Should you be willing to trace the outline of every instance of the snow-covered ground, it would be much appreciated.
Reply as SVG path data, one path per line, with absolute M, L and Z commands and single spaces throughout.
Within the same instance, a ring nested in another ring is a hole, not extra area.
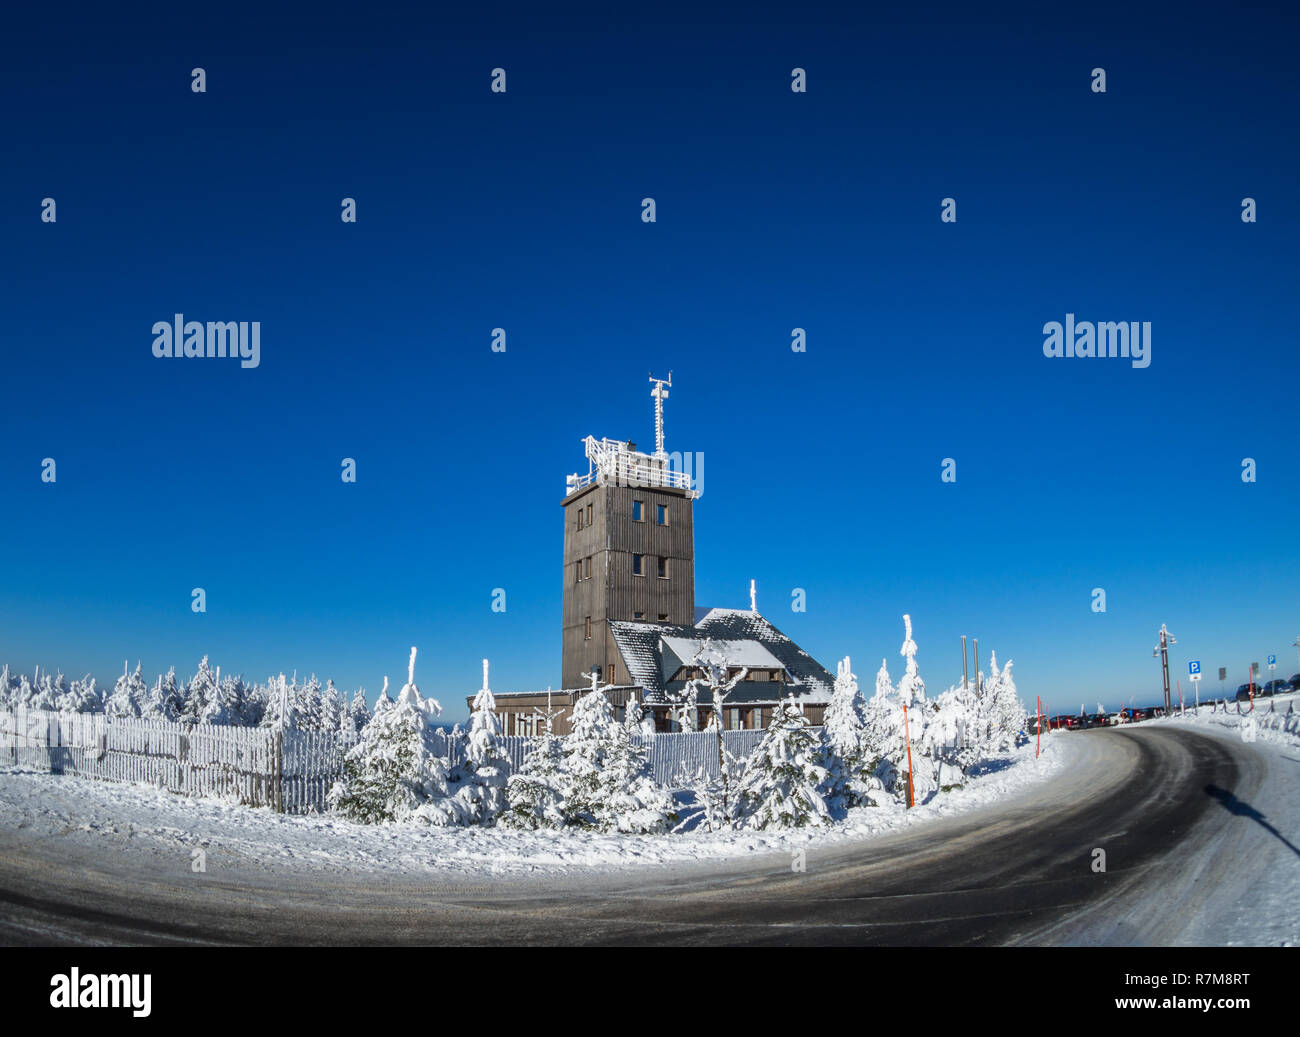
M 1208 706 L 1146 723 L 1188 726 L 1224 738 L 1243 741 L 1257 750 L 1263 765 L 1259 785 L 1250 802 L 1225 802 L 1254 843 L 1243 855 L 1239 846 L 1231 865 L 1202 880 L 1213 890 L 1180 942 L 1190 944 L 1295 946 L 1300 940 L 1300 695 L 1286 695 L 1257 700 L 1253 738 L 1249 718 L 1232 712 L 1212 711 Z
M 1068 734 L 1043 737 L 1043 756 L 1036 760 L 1034 743 L 982 765 L 964 788 L 949 791 L 910 811 L 898 806 L 854 809 L 846 820 L 824 829 L 799 829 L 780 832 L 710 832 L 698 830 L 671 835 L 607 835 L 572 832 L 522 832 L 493 828 L 433 828 L 401 825 L 363 826 L 324 816 L 291 816 L 204 799 L 191 799 L 152 788 L 10 769 L 0 770 L 0 838 L 54 838 L 96 855 L 121 853 L 146 866 L 150 857 L 166 870 L 189 866 L 194 850 L 203 849 L 209 874 L 224 868 L 291 874 L 306 871 L 431 875 L 445 881 L 571 873 L 576 868 L 618 869 L 735 858 L 829 846 L 947 817 L 1001 801 L 1049 778 L 1067 764 Z

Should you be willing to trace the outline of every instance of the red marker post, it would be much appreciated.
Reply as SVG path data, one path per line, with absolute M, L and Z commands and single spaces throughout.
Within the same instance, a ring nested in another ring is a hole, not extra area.
M 907 805 L 909 809 L 914 805 L 914 789 L 912 775 L 912 763 L 910 749 L 910 735 L 908 726 L 907 705 L 903 706 L 905 726 L 905 739 L 907 746 L 908 776 L 908 792 Z

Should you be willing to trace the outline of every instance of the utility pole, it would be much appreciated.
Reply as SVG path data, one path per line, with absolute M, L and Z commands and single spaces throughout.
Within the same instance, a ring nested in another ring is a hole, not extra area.
M 1177 643 L 1176 638 L 1167 631 L 1167 626 L 1163 623 L 1159 635 L 1160 639 L 1159 643 L 1153 650 L 1153 657 L 1160 656 L 1162 664 L 1162 671 L 1165 715 L 1169 716 L 1171 712 L 1171 703 L 1168 658 L 1168 645 Z
M 1298 652 L 1298 655 L 1300 655 L 1300 637 L 1297 637 L 1296 641 L 1294 641 L 1292 646 L 1297 648 Z
M 963 689 L 965 690 L 968 686 L 967 651 L 966 643 L 967 639 L 966 635 L 961 636 L 963 652 Z M 1298 638 L 1298 643 L 1300 643 L 1300 638 Z

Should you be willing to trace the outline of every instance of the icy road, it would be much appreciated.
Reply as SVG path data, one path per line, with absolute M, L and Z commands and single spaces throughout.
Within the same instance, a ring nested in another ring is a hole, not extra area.
M 369 874 L 349 869 L 282 872 L 235 859 L 196 876 L 188 859 L 165 866 L 127 839 L 101 844 L 20 820 L 0 829 L 0 943 L 511 944 L 1154 944 L 1300 943 L 1295 908 L 1300 862 L 1296 822 L 1300 791 L 1300 754 L 1288 746 L 1253 745 L 1207 728 L 1164 723 L 1057 736 L 1065 761 L 1055 773 L 977 809 L 853 841 L 807 842 L 803 871 L 792 870 L 791 852 L 618 870 L 584 867 L 542 877 L 441 877 L 400 872 Z

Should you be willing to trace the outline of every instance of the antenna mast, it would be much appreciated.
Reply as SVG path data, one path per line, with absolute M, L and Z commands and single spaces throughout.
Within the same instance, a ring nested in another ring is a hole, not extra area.
M 667 379 L 657 379 L 651 374 L 648 380 L 656 386 L 650 393 L 655 402 L 655 441 L 656 445 L 655 456 L 661 458 L 666 457 L 663 412 L 663 402 L 669 395 L 667 388 L 671 387 L 671 369 Z

